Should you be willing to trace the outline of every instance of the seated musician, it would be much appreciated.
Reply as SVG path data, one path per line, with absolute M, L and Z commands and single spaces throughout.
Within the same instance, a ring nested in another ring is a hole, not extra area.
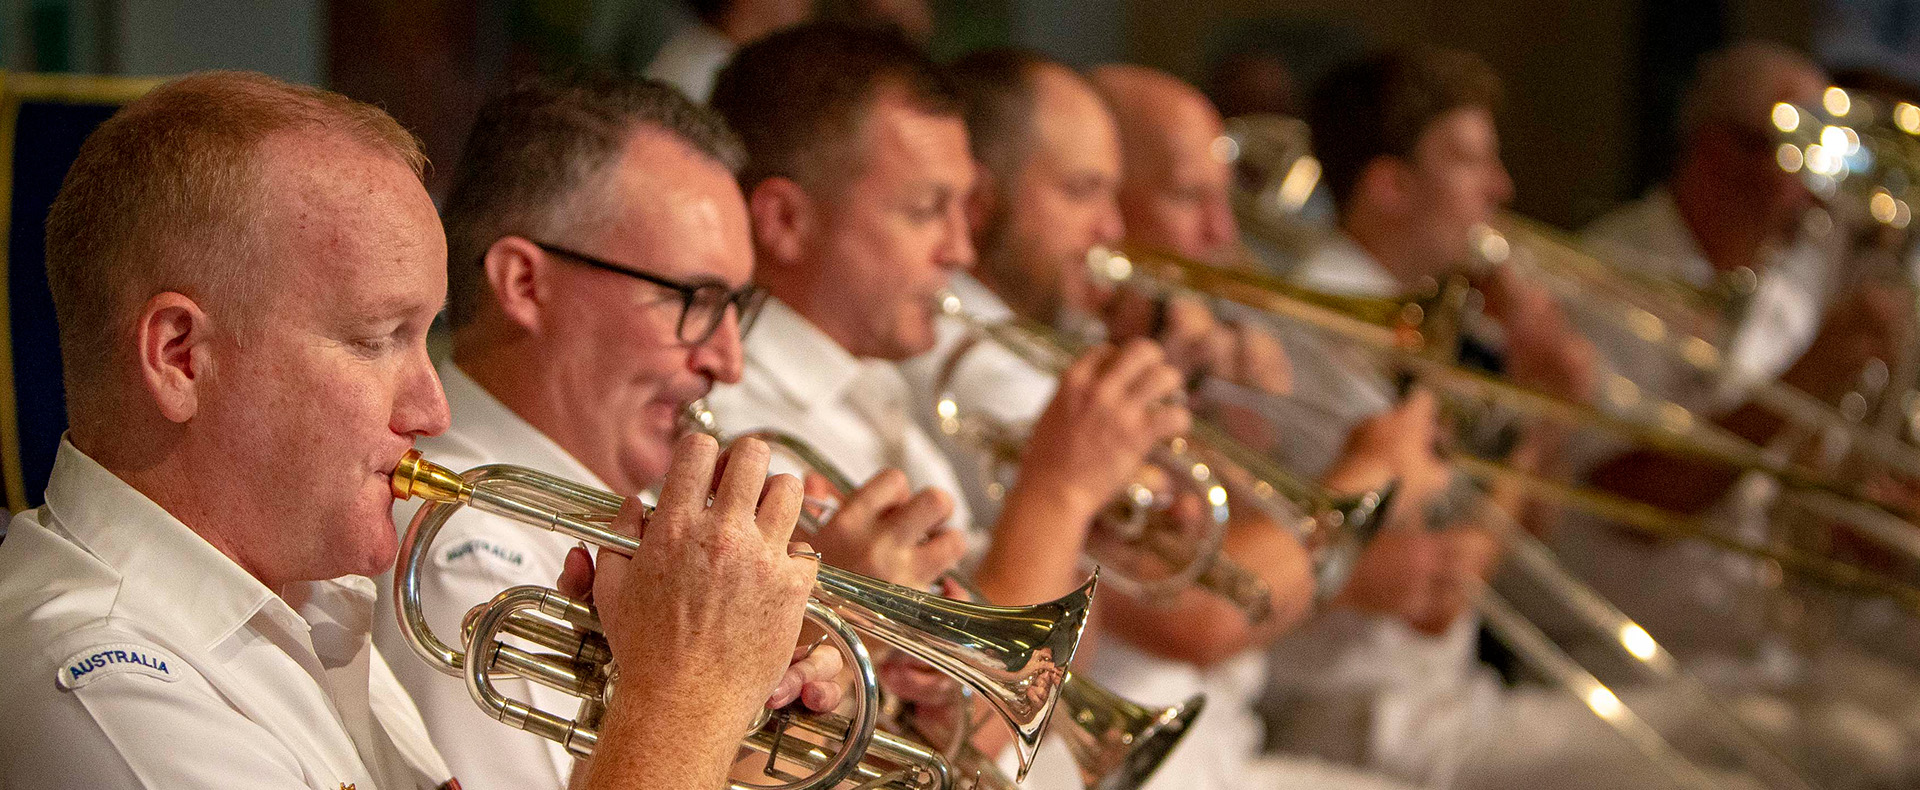
M 458 470 L 495 462 L 525 466 L 626 495 L 652 489 L 667 477 L 683 408 L 718 382 L 739 380 L 742 333 L 755 321 L 765 295 L 749 283 L 754 263 L 745 204 L 733 175 L 744 154 L 722 120 L 664 85 L 613 76 L 590 75 L 533 81 L 489 101 L 477 118 L 445 204 L 452 359 L 438 367 L 453 418 L 450 431 L 418 442 L 429 459 Z M 374 638 L 417 703 L 439 749 L 470 789 L 565 787 L 573 761 L 559 743 L 488 722 L 461 681 L 415 659 L 393 617 L 380 617 Z M 569 561 L 571 539 L 484 513 L 455 518 L 440 532 L 432 561 L 418 571 L 423 607 L 436 634 L 458 634 L 463 614 L 507 587 L 554 578 Z M 855 495 L 865 508 L 846 508 L 828 530 L 880 528 L 921 534 L 946 514 L 936 507 L 893 513 L 907 498 L 904 486 Z M 769 703 L 778 706 L 803 693 L 795 679 L 815 678 L 803 692 L 807 706 L 830 711 L 837 700 L 838 652 L 823 648 L 809 653 Z M 516 677 L 499 681 L 505 692 L 551 711 L 572 712 L 577 698 Z M 899 571 L 857 558 L 842 558 L 849 569 L 888 577 Z M 402 502 L 394 518 L 403 531 L 419 505 Z M 937 565 L 957 557 L 957 547 L 925 549 Z
M 1402 479 L 1409 486 L 1395 506 L 1432 530 L 1391 529 L 1372 546 L 1350 585 L 1349 608 L 1333 609 L 1275 651 L 1268 706 L 1270 738 L 1282 748 L 1371 766 L 1412 782 L 1442 781 L 1454 770 L 1474 730 L 1474 720 L 1498 700 L 1497 688 L 1475 659 L 1478 623 L 1468 606 L 1499 555 L 1494 526 L 1447 511 L 1455 482 L 1428 445 L 1408 456 Z M 1308 121 L 1336 212 L 1338 234 L 1289 274 L 1298 284 L 1339 295 L 1398 298 L 1417 293 L 1464 263 L 1475 227 L 1490 220 L 1511 195 L 1512 185 L 1500 161 L 1494 119 L 1499 80 L 1485 64 L 1466 52 L 1399 50 L 1376 55 L 1331 71 L 1315 92 Z M 1304 417 L 1294 423 L 1320 438 L 1304 440 L 1293 461 L 1313 470 L 1342 445 L 1345 426 L 1396 406 L 1396 388 L 1383 372 L 1340 348 L 1340 341 L 1297 328 L 1282 333 L 1295 364 L 1295 389 Z M 1540 291 L 1498 271 L 1477 284 L 1487 293 L 1487 314 L 1505 329 L 1504 371 L 1515 379 L 1573 398 L 1591 388 L 1590 351 Z M 1518 463 L 1550 456 L 1561 436 L 1534 428 L 1525 432 L 1507 457 Z M 1437 432 L 1431 401 L 1418 395 L 1400 404 L 1401 416 L 1431 440 Z
M 784 31 L 745 48 L 718 78 L 712 104 L 743 137 L 750 158 L 741 180 L 749 195 L 759 267 L 755 278 L 773 294 L 746 346 L 743 382 L 716 389 L 710 400 L 722 428 L 731 432 L 771 427 L 797 434 L 856 482 L 899 468 L 911 483 L 955 495 L 958 474 L 913 417 L 917 408 L 894 362 L 928 352 L 935 342 L 933 296 L 975 261 L 965 215 L 976 177 L 960 106 L 949 80 L 918 48 L 896 32 L 814 24 Z M 1072 591 L 1086 579 L 1079 556 L 1092 519 L 1131 478 L 1152 446 L 1186 430 L 1186 412 L 1176 398 L 1182 379 L 1151 342 L 1092 350 L 1068 370 L 1066 384 L 1036 425 L 1020 472 L 970 574 L 989 602 L 1012 605 L 1046 601 Z M 952 527 L 969 527 L 966 503 L 956 502 Z M 815 541 L 829 560 L 846 548 Z
M 1136 176 L 1121 169 L 1124 135 L 1088 78 L 1035 52 L 994 49 L 965 56 L 952 66 L 964 98 L 974 158 L 982 174 L 971 217 L 980 262 L 973 272 L 954 276 L 952 288 L 977 315 L 994 320 L 1018 318 L 1078 333 L 1099 317 L 1112 318 L 1117 297 L 1088 277 L 1088 248 L 1114 242 L 1135 228 L 1122 222 L 1116 191 Z M 1149 787 L 1232 787 L 1283 780 L 1255 760 L 1261 736 L 1249 704 L 1262 685 L 1264 658 L 1259 648 L 1292 627 L 1306 613 L 1315 592 L 1301 544 L 1282 527 L 1241 509 L 1228 533 L 1228 555 L 1267 582 L 1274 612 L 1266 623 L 1253 627 L 1238 610 L 1209 595 L 1192 590 L 1168 605 L 1113 595 L 1103 598 L 1100 623 L 1114 637 L 1082 664 L 1087 675 L 1142 703 L 1171 705 L 1194 693 L 1206 693 L 1209 706 L 1185 742 L 1175 749 Z M 1011 422 L 1030 418 L 1054 391 L 1054 380 L 1024 365 L 980 351 L 969 351 L 944 384 L 957 400 Z M 927 399 L 965 333 L 956 321 L 942 320 L 938 350 L 902 365 L 916 391 Z M 1331 787 L 1380 787 L 1386 783 L 1317 765 L 1288 773 L 1288 778 Z M 1393 475 L 1383 457 L 1343 463 L 1345 483 L 1357 489 L 1375 489 Z M 1249 335 L 1214 322 L 1196 300 L 1171 309 L 1199 308 L 1196 324 L 1238 343 Z M 1178 115 L 1189 107 L 1156 103 L 1152 113 Z M 1284 359 L 1274 358 L 1252 368 L 1284 373 Z M 1243 350 L 1215 358 L 1225 363 L 1259 357 Z M 1411 439 L 1419 433 L 1388 429 L 1379 436 Z M 1211 367 L 1208 373 L 1225 374 L 1230 368 Z M 1189 249 L 1155 241 L 1180 253 Z M 1172 348 L 1194 348 L 1171 339 Z M 1273 384 L 1284 390 L 1284 374 Z
M 71 419 L 42 508 L 17 516 L 0 551 L 0 679 L 0 785 L 9 788 L 457 788 L 415 710 L 367 634 L 376 612 L 373 581 L 396 557 L 390 470 L 416 440 L 447 428 L 448 410 L 427 354 L 426 332 L 445 295 L 444 237 L 420 178 L 424 160 L 413 138 L 381 111 L 326 92 L 248 74 L 210 73 L 178 79 L 125 108 L 87 139 L 49 214 L 48 269 L 59 320 Z M 730 474 L 719 486 L 720 501 L 761 506 L 707 507 L 717 453 L 710 441 L 684 443 L 669 466 L 670 484 L 631 561 L 605 556 L 590 581 L 577 571 L 565 585 L 579 594 L 591 584 L 624 679 L 610 701 L 587 787 L 712 788 L 721 782 L 742 733 L 788 665 L 816 564 L 787 554 L 800 492 L 796 480 Z M 637 509 L 614 524 L 638 535 Z

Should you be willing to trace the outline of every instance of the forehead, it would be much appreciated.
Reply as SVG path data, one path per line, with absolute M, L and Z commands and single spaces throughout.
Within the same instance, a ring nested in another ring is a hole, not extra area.
M 620 156 L 591 197 L 604 201 L 606 214 L 593 238 L 556 240 L 560 243 L 586 247 L 608 258 L 655 273 L 692 282 L 711 281 L 739 287 L 750 278 L 753 262 L 749 221 L 744 200 L 734 177 L 725 167 L 668 131 L 645 125 L 631 133 Z
M 1164 116 L 1157 121 L 1167 166 L 1174 180 L 1227 179 L 1231 168 L 1217 145 L 1224 132 L 1223 123 L 1211 106 L 1202 97 L 1182 93 L 1177 100 L 1167 102 Z
M 862 125 L 858 142 L 865 154 L 862 171 L 857 183 L 863 187 L 881 189 L 918 186 L 942 186 L 965 190 L 971 188 L 974 176 L 972 159 L 964 122 L 960 117 L 926 113 L 910 104 L 899 88 L 887 88 L 877 96 Z
M 263 276 L 280 280 L 285 287 L 267 289 L 269 300 L 337 310 L 346 302 L 384 309 L 436 309 L 444 298 L 446 247 L 438 216 L 420 181 L 406 165 L 358 142 L 336 136 L 286 133 L 273 136 L 262 143 L 260 153 L 263 172 L 258 228 L 263 242 L 259 264 Z
M 1422 131 L 1415 148 L 1416 156 L 1444 153 L 1476 152 L 1497 146 L 1497 131 L 1491 112 L 1485 108 L 1469 106 L 1457 108 L 1440 115 Z
M 1064 167 L 1095 168 L 1117 172 L 1120 166 L 1118 133 L 1113 117 L 1099 97 L 1079 78 L 1056 66 L 1046 65 L 1034 74 L 1034 96 L 1030 129 L 1031 155 L 1044 158 Z

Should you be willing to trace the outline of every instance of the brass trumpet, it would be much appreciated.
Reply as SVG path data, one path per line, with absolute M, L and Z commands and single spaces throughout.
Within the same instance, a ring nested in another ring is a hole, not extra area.
M 1092 681 L 1070 672 L 1062 685 L 1060 703 L 1065 718 L 1056 720 L 1052 726 L 1057 736 L 1064 738 L 1085 786 L 1091 790 L 1133 790 L 1144 784 L 1181 739 L 1204 707 L 1204 696 L 1198 695 L 1181 704 L 1164 708 L 1151 708 L 1132 703 Z M 782 430 L 761 429 L 727 437 L 727 441 L 751 437 L 766 442 L 770 447 L 789 456 L 805 470 L 820 475 L 842 498 L 858 488 L 854 481 L 804 439 Z M 684 416 L 691 428 L 720 438 L 717 418 L 702 400 L 693 402 Z M 953 761 L 983 776 L 982 784 L 1011 784 L 993 780 L 997 770 L 984 756 L 974 753 Z M 801 515 L 803 529 L 812 531 L 831 516 L 810 505 Z M 948 577 L 978 601 L 984 598 L 967 581 L 948 573 Z M 971 748 L 957 743 L 955 751 L 968 752 Z
M 441 527 L 459 510 L 468 506 L 626 554 L 635 551 L 639 541 L 605 527 L 621 509 L 622 497 L 526 468 L 491 464 L 457 474 L 409 452 L 395 468 L 391 482 L 397 500 L 418 496 L 428 502 L 413 518 L 395 573 L 396 607 L 402 632 L 421 658 L 444 673 L 465 677 L 479 704 L 498 720 L 562 743 L 576 756 L 590 755 L 597 735 L 592 725 L 613 680 L 604 647 L 592 609 L 544 587 L 515 587 L 467 618 L 472 627 L 463 651 L 452 649 L 433 633 L 422 614 L 418 574 Z M 854 628 L 929 664 L 983 695 L 1014 731 L 1023 776 L 1054 708 L 1083 628 L 1094 582 L 1054 602 L 1030 607 L 995 607 L 952 600 L 822 565 L 807 611 L 851 657 L 856 677 L 856 707 L 840 756 L 801 787 L 830 787 L 854 773 L 861 754 L 875 738 L 878 704 L 872 666 Z M 514 674 L 586 698 L 583 722 L 542 711 L 489 690 L 494 673 Z M 533 654 L 490 640 L 500 632 L 515 633 L 515 622 L 555 654 Z M 529 617 L 551 628 L 527 627 Z
M 1255 623 L 1269 614 L 1270 595 L 1266 584 L 1250 571 L 1231 561 L 1221 549 L 1225 524 L 1235 500 L 1222 480 L 1229 478 L 1241 492 L 1239 502 L 1285 526 L 1312 552 L 1317 596 L 1324 601 L 1337 593 L 1366 545 L 1384 522 L 1392 498 L 1393 486 L 1354 496 L 1333 495 L 1273 464 L 1205 420 L 1195 419 L 1189 433 L 1156 451 L 1153 462 L 1174 471 L 1177 482 L 1203 484 L 1201 492 L 1213 506 L 1214 530 L 1199 545 L 1155 527 L 1151 508 L 1157 504 L 1151 493 L 1136 485 L 1122 506 L 1108 511 L 1129 514 L 1124 518 L 1106 518 L 1107 525 L 1125 524 L 1120 533 L 1135 537 L 1134 544 L 1185 570 L 1161 583 L 1137 585 L 1142 595 L 1164 595 L 1193 584 L 1238 605 Z M 1012 429 L 980 415 L 966 414 L 950 387 L 963 355 L 981 342 L 998 345 L 1041 373 L 1057 376 L 1071 361 L 1073 344 L 1053 330 L 1024 321 L 989 322 L 972 315 L 954 294 L 946 293 L 937 298 L 941 312 L 966 324 L 974 339 L 957 347 L 942 365 L 934 390 L 940 394 L 935 407 L 940 430 L 959 441 L 982 448 L 996 467 L 1018 464 L 1020 444 Z

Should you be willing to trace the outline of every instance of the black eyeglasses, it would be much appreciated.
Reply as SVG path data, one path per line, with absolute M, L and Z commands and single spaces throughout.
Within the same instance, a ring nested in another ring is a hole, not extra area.
M 767 291 L 751 283 L 735 291 L 717 283 L 689 284 L 636 270 L 562 247 L 535 241 L 535 246 L 547 253 L 571 259 L 585 265 L 631 277 L 679 293 L 683 302 L 676 327 L 676 336 L 680 342 L 695 346 L 705 343 L 719 327 L 730 304 L 737 309 L 739 331 L 744 336 L 756 319 L 766 301 Z

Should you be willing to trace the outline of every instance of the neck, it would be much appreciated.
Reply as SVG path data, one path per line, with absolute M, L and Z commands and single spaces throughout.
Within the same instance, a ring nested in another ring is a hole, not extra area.
M 859 340 L 860 334 L 858 327 L 835 319 L 844 316 L 840 311 L 824 307 L 816 296 L 823 291 L 832 287 L 830 283 L 816 282 L 806 272 L 821 271 L 822 267 L 815 263 L 800 263 L 775 267 L 769 266 L 756 270 L 756 277 L 771 295 L 800 316 L 852 356 L 862 359 L 877 359 Z
M 641 488 L 626 483 L 618 460 L 609 452 L 596 452 L 592 449 L 610 444 L 590 441 L 580 433 L 598 423 L 584 415 L 572 414 L 568 409 L 569 400 L 554 386 L 561 381 L 560 372 L 548 364 L 561 356 L 546 352 L 536 337 L 523 331 L 487 327 L 484 318 L 455 332 L 452 360 L 456 366 L 494 399 L 552 441 L 607 484 L 625 493 Z
M 198 468 L 191 460 L 202 455 L 185 449 L 187 438 L 185 427 L 164 421 L 141 420 L 136 417 L 132 426 L 121 422 L 109 431 L 99 432 L 82 428 L 83 422 L 70 429 L 69 441 L 82 452 L 172 516 L 269 589 L 278 592 L 296 579 L 280 578 L 245 550 L 246 543 L 230 533 L 235 521 L 221 504 L 233 498 L 236 493 L 213 481 L 226 481 L 229 476 L 218 470 Z
M 1433 275 L 1447 263 L 1432 260 L 1433 256 L 1406 232 L 1402 223 L 1373 213 L 1357 212 L 1342 220 L 1340 226 L 1347 236 L 1386 270 L 1403 289 L 1410 291 L 1420 287 L 1424 279 Z
M 1690 161 L 1677 170 L 1670 187 L 1677 211 L 1706 259 L 1716 272 L 1728 272 L 1745 266 L 1758 271 L 1761 254 L 1767 242 L 1761 223 L 1753 221 L 1747 200 L 1738 195 L 1726 195 L 1725 180 L 1716 177 L 1698 162 Z

